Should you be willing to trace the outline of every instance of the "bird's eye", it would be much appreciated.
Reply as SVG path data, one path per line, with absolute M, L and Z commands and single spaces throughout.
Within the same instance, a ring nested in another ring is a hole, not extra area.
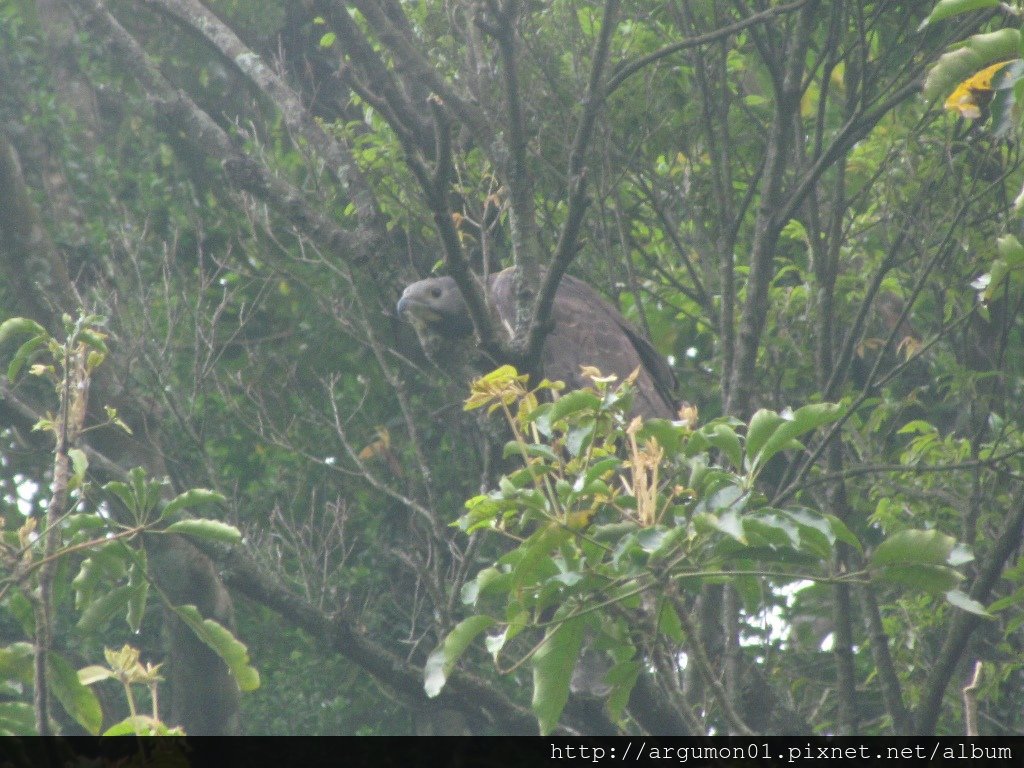
M 430 294 L 434 299 L 441 298 L 442 290 L 439 286 L 431 287 Z

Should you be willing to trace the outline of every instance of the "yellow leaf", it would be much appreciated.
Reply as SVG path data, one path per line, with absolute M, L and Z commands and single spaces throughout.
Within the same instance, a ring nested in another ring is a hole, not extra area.
M 581 365 L 580 369 L 583 376 L 592 380 L 595 384 L 610 383 L 616 381 L 618 377 L 615 374 L 603 375 L 597 367 L 588 365 Z
M 897 346 L 897 351 L 903 353 L 907 361 L 921 352 L 924 346 L 921 340 L 911 336 L 906 336 L 901 340 Z
M 677 414 L 684 427 L 693 430 L 698 423 L 699 417 L 698 408 L 688 403 L 684 402 L 680 407 Z
M 977 119 L 981 114 L 981 106 L 992 97 L 992 82 L 995 75 L 1007 65 L 1010 61 L 1004 61 L 992 65 L 976 73 L 960 83 L 945 101 L 944 106 L 946 110 L 958 112 L 963 117 L 967 119 Z
M 503 404 L 508 405 L 524 395 L 526 391 L 525 385 L 529 377 L 524 374 L 520 374 L 513 366 L 505 365 L 473 381 L 471 385 L 471 394 L 464 404 L 464 410 L 470 410 L 491 404 L 491 410 Z
M 587 527 L 595 510 L 590 509 L 586 510 L 573 512 L 568 514 L 566 522 L 566 526 L 571 530 L 578 531 Z
M 365 446 L 358 454 L 358 458 L 362 460 L 370 459 L 386 453 L 390 447 L 390 435 L 386 427 L 378 426 L 377 431 L 378 439 Z

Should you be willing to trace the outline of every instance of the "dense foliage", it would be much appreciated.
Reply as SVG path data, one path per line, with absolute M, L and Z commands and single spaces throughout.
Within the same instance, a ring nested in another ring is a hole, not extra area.
M 0 733 L 180 727 L 191 733 L 692 733 L 1019 733 L 1023 730 L 1024 441 L 1020 216 L 1019 21 L 1010 5 L 966 0 L 893 3 L 864 0 L 585 2 L 334 0 L 258 3 L 247 0 L 0 0 L 0 320 L 15 318 L 0 338 Z M 676 422 L 631 420 L 629 383 L 592 373 L 594 388 L 570 393 L 517 374 L 537 363 L 556 282 L 568 270 L 610 297 L 671 362 L 685 405 Z M 393 308 L 403 286 L 434 271 L 452 275 L 467 299 L 476 334 L 462 364 L 442 371 Z M 473 273 L 518 267 L 515 323 L 498 326 Z

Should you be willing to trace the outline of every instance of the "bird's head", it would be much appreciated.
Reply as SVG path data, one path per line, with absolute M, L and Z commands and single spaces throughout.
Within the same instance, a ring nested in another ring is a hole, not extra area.
M 405 288 L 396 308 L 398 314 L 405 317 L 414 324 L 424 326 L 447 337 L 465 336 L 472 333 L 473 327 L 467 306 L 454 280 L 450 277 L 445 276 L 425 279 L 411 284 Z

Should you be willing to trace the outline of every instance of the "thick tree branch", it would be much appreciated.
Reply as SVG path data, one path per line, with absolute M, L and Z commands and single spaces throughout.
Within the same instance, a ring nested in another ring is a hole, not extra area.
M 398 25 L 395 18 L 402 13 L 400 7 L 390 4 L 385 10 L 377 0 L 351 0 L 352 4 L 358 9 L 378 38 L 391 54 L 396 73 L 406 84 L 418 83 L 428 92 L 435 93 L 443 102 L 470 130 L 481 146 L 489 146 L 492 136 L 491 128 L 483 112 L 474 104 L 461 96 L 435 69 L 423 53 L 421 42 L 408 39 L 410 27 L 407 21 Z
M 765 171 L 753 237 L 745 302 L 741 316 L 734 367 L 725 408 L 726 413 L 743 418 L 747 415 L 753 392 L 757 355 L 768 309 L 768 292 L 774 272 L 774 260 L 778 237 L 784 220 L 780 223 L 778 212 L 784 203 L 783 187 L 792 145 L 795 116 L 799 107 L 803 70 L 812 27 L 819 3 L 814 0 L 802 8 L 790 35 L 786 50 L 787 64 L 784 78 L 776 95 L 775 111 L 765 162 Z
M 506 0 L 505 4 L 492 3 L 494 23 L 486 22 L 480 14 L 476 17 L 475 24 L 496 40 L 501 56 L 507 127 L 507 139 L 495 141 L 495 159 L 508 185 L 509 223 L 515 268 L 513 334 L 516 345 L 522 344 L 529 332 L 528 326 L 533 318 L 533 303 L 541 278 L 541 259 L 537 234 L 533 174 L 529 164 L 526 121 L 523 113 L 516 26 L 523 6 L 520 0 Z M 531 357 L 529 348 L 521 351 L 517 365 L 532 369 L 537 356 Z
M 224 567 L 223 577 L 229 586 L 253 600 L 272 609 L 295 626 L 300 628 L 359 666 L 405 701 L 422 705 L 425 701 L 422 670 L 373 642 L 340 615 L 326 615 L 282 585 L 281 580 L 266 573 L 242 550 L 236 548 L 229 551 L 220 550 L 208 552 Z M 436 702 L 440 705 L 459 710 L 474 718 L 479 717 L 481 710 L 485 710 L 503 732 L 510 734 L 535 734 L 537 726 L 532 713 L 509 700 L 494 687 L 468 673 L 457 671 L 452 674 Z
M 962 658 L 971 634 L 985 619 L 959 609 L 952 609 L 954 613 L 941 649 L 924 686 L 921 703 L 915 715 L 917 733 L 933 733 L 936 727 L 944 694 L 955 671 Z M 1007 561 L 1019 547 L 1024 536 L 1024 491 L 1018 490 L 1010 507 L 1010 511 L 998 533 L 992 538 L 993 546 L 982 562 L 978 574 L 969 592 L 971 598 L 983 604 L 988 601 Z
M 354 204 L 360 225 L 370 231 L 386 232 L 386 226 L 374 195 L 350 151 L 346 145 L 326 132 L 307 110 L 300 96 L 226 25 L 198 0 L 146 0 L 162 9 L 190 30 L 201 36 L 243 75 L 254 87 L 273 101 L 295 142 L 306 142 L 325 159 L 332 174 L 345 194 Z
M 237 187 L 252 193 L 270 204 L 290 221 L 332 252 L 355 263 L 363 264 L 380 258 L 380 233 L 361 229 L 346 231 L 309 204 L 299 190 L 273 174 L 260 162 L 237 148 L 226 133 L 182 91 L 169 83 L 159 71 L 139 44 L 97 0 L 72 0 L 72 7 L 82 12 L 85 24 L 95 30 L 109 43 L 112 54 L 144 89 L 158 119 L 167 129 L 181 132 L 199 151 L 221 163 L 229 180 Z
M 526 338 L 522 340 L 524 353 L 529 360 L 537 360 L 546 335 L 555 295 L 561 279 L 576 253 L 580 228 L 587 205 L 585 159 L 601 104 L 602 81 L 611 38 L 617 25 L 618 0 L 606 0 L 599 34 L 594 44 L 587 88 L 582 104 L 583 108 L 570 152 L 567 179 L 567 214 L 551 261 L 530 312 L 530 324 Z
M 807 4 L 810 0 L 795 0 L 795 1 L 755 13 L 739 21 L 708 33 L 678 41 L 628 63 L 621 64 L 615 68 L 608 80 L 601 98 L 606 98 L 626 81 L 630 77 L 651 64 L 680 51 L 705 45 L 725 39 L 734 34 L 755 25 L 763 23 L 774 17 L 797 10 Z
M 422 105 L 414 105 L 397 81 L 394 74 L 386 65 L 351 17 L 345 4 L 337 0 L 317 0 L 316 6 L 337 34 L 340 47 L 348 62 L 347 66 L 360 71 L 359 91 L 370 102 L 379 108 L 396 134 L 403 135 L 414 143 L 419 151 L 429 153 L 433 140 L 429 123 L 422 116 Z M 342 76 L 351 77 L 350 71 Z
M 889 648 L 890 639 L 885 630 L 872 585 L 864 584 L 859 587 L 862 609 L 870 640 L 872 655 L 875 662 L 886 708 L 893 721 L 893 730 L 896 735 L 912 735 L 914 731 L 912 718 L 905 704 L 899 679 Z

